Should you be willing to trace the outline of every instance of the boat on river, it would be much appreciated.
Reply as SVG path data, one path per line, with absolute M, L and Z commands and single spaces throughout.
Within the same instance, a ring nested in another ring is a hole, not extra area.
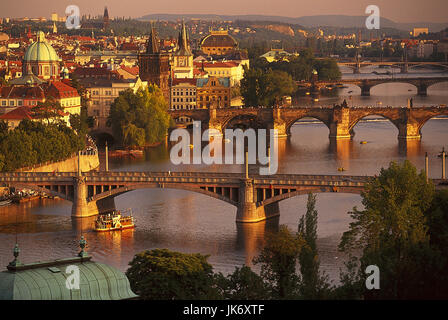
M 97 218 L 95 222 L 95 231 L 100 232 L 129 229 L 135 227 L 135 220 L 132 214 L 128 215 L 122 215 L 121 211 L 117 210 L 114 210 L 110 212 L 105 214 L 100 214 Z

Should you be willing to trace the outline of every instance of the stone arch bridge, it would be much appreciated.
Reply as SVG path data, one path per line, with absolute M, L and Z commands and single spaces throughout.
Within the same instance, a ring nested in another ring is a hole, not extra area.
M 310 88 L 314 96 L 319 96 L 319 90 L 326 87 L 338 84 L 350 84 L 355 85 L 361 88 L 361 96 L 370 96 L 370 91 L 372 87 L 386 83 L 407 83 L 417 87 L 417 94 L 421 96 L 427 96 L 427 91 L 429 87 L 437 83 L 448 82 L 448 76 L 432 76 L 430 77 L 386 77 L 366 79 L 367 78 L 359 79 L 345 79 L 334 81 L 325 81 L 303 82 L 299 82 L 297 83 L 299 87 L 303 87 Z
M 254 108 L 199 109 L 185 110 L 171 110 L 170 114 L 175 119 L 179 117 L 186 117 L 202 122 L 202 128 L 213 128 L 224 134 L 225 129 L 230 128 L 244 124 L 248 127 L 254 128 L 277 129 L 280 137 L 289 136 L 291 127 L 294 123 L 302 118 L 309 117 L 315 118 L 323 122 L 329 128 L 329 137 L 333 139 L 350 139 L 354 134 L 354 128 L 359 121 L 365 117 L 373 115 L 381 116 L 391 121 L 398 130 L 398 138 L 406 140 L 421 139 L 421 129 L 428 120 L 437 116 L 448 116 L 448 110 L 447 106 L 417 107 L 413 108 L 405 107 L 350 107 L 343 105 L 330 107 L 318 107 Z
M 186 190 L 206 195 L 220 200 L 237 207 L 236 222 L 257 222 L 279 215 L 279 202 L 295 196 L 310 193 L 335 192 L 359 194 L 363 191 L 366 183 L 371 177 L 363 176 L 283 174 L 268 176 L 253 175 L 249 179 L 238 173 L 175 172 L 96 172 L 92 171 L 78 175 L 74 173 L 47 173 L 25 172 L 0 173 L 0 184 L 4 186 L 30 189 L 59 197 L 72 202 L 72 217 L 85 217 L 95 215 L 105 209 L 114 208 L 114 197 L 133 190 L 153 188 L 168 188 Z M 433 180 L 436 185 L 447 183 L 447 180 Z

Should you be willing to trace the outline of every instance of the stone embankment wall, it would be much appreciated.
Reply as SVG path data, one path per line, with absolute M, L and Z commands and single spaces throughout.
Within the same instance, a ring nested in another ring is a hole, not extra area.
M 20 172 L 74 172 L 78 172 L 78 156 L 76 155 L 68 159 L 62 161 L 45 164 L 42 164 L 31 167 L 23 168 L 16 171 Z M 99 160 L 98 153 L 90 152 L 91 153 L 86 152 L 80 156 L 81 170 L 84 172 L 94 170 L 98 170 L 100 164 Z

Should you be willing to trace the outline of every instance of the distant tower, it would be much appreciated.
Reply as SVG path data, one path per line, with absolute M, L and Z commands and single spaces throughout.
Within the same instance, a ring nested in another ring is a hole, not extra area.
M 55 34 L 58 32 L 57 26 L 56 25 L 54 21 L 53 26 L 52 32 Z
M 109 16 L 107 6 L 106 6 L 104 10 L 103 21 L 103 29 L 106 31 L 108 29 L 109 25 Z
M 151 32 L 146 47 L 146 52 L 140 53 L 138 58 L 139 64 L 139 74 L 142 81 L 148 81 L 148 83 L 156 84 L 162 91 L 167 101 L 169 101 L 169 90 L 170 68 L 169 55 L 160 51 L 160 43 L 154 27 L 151 25 Z
M 175 78 L 193 78 L 193 55 L 190 49 L 188 36 L 185 25 L 184 21 L 182 21 L 182 25 L 181 30 L 178 37 L 178 47 L 176 51 L 173 56 L 174 58 L 174 64 L 173 69 Z

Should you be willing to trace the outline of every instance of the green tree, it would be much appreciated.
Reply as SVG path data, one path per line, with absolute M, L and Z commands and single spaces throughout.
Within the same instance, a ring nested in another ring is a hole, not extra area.
M 153 249 L 144 251 L 135 255 L 133 259 L 129 264 L 130 266 L 126 273 L 131 285 L 132 290 L 142 298 L 150 300 L 167 299 L 210 299 L 217 298 L 217 290 L 214 289 L 214 280 L 212 267 L 207 261 L 208 256 L 197 254 L 186 254 L 165 249 Z
M 254 259 L 254 264 L 261 264 L 261 276 L 265 282 L 269 285 L 271 297 L 275 299 L 291 299 L 300 296 L 298 291 L 300 279 L 296 272 L 296 268 L 300 252 L 304 244 L 303 240 L 293 235 L 286 226 L 282 225 L 277 233 L 268 233 L 265 247 L 260 252 L 259 256 Z
M 119 97 L 112 103 L 110 111 L 109 120 L 112 130 L 120 143 L 125 146 L 143 146 L 146 144 L 151 144 L 163 141 L 167 135 L 168 129 L 172 124 L 172 120 L 167 112 L 168 107 L 165 99 L 160 89 L 156 85 L 151 85 L 147 88 L 141 89 L 135 93 L 130 89 L 120 93 Z
M 219 273 L 215 275 L 215 281 L 217 288 L 219 288 L 220 295 L 225 299 L 238 300 L 254 300 L 269 299 L 269 294 L 268 287 L 259 275 L 251 270 L 247 265 L 240 268 L 236 267 L 234 272 L 226 277 Z
M 292 78 L 288 73 L 278 70 L 273 70 L 269 69 L 265 73 L 261 69 L 253 68 L 249 70 L 245 67 L 244 77 L 241 81 L 240 87 L 241 94 L 245 106 L 273 106 L 279 102 L 283 96 L 290 95 L 294 93 L 296 89 L 296 85 Z
M 319 261 L 317 247 L 317 225 L 318 213 L 315 208 L 316 202 L 316 196 L 311 193 L 308 193 L 307 208 L 306 214 L 300 218 L 298 229 L 298 236 L 306 242 L 299 255 L 300 270 L 301 276 L 301 294 L 304 299 L 320 299 L 325 298 L 328 293 L 329 286 L 328 283 L 328 277 L 321 275 L 319 271 L 320 262 Z
M 379 176 L 375 177 L 366 185 L 366 189 L 362 194 L 362 203 L 365 209 L 361 211 L 355 207 L 350 214 L 353 220 L 348 231 L 344 233 L 340 245 L 340 249 L 351 254 L 355 250 L 361 250 L 360 258 L 354 258 L 357 266 L 356 274 L 346 277 L 345 287 L 359 288 L 364 298 L 369 298 L 395 299 L 432 297 L 434 286 L 437 286 L 437 277 L 442 273 L 444 259 L 438 250 L 430 246 L 427 222 L 424 214 L 430 208 L 434 195 L 434 184 L 427 182 L 424 172 L 418 173 L 416 169 L 408 160 L 402 164 L 391 163 L 388 169 L 382 169 Z M 377 265 L 381 273 L 381 290 L 366 290 L 363 284 L 366 278 L 364 271 L 368 265 Z M 349 284 L 350 279 L 356 282 Z
M 38 102 L 36 106 L 32 109 L 33 115 L 37 118 L 45 119 L 47 124 L 51 123 L 52 121 L 57 123 L 60 118 L 61 118 L 64 111 L 63 107 L 53 98 L 52 97 L 48 97 L 45 101 L 46 102 Z

